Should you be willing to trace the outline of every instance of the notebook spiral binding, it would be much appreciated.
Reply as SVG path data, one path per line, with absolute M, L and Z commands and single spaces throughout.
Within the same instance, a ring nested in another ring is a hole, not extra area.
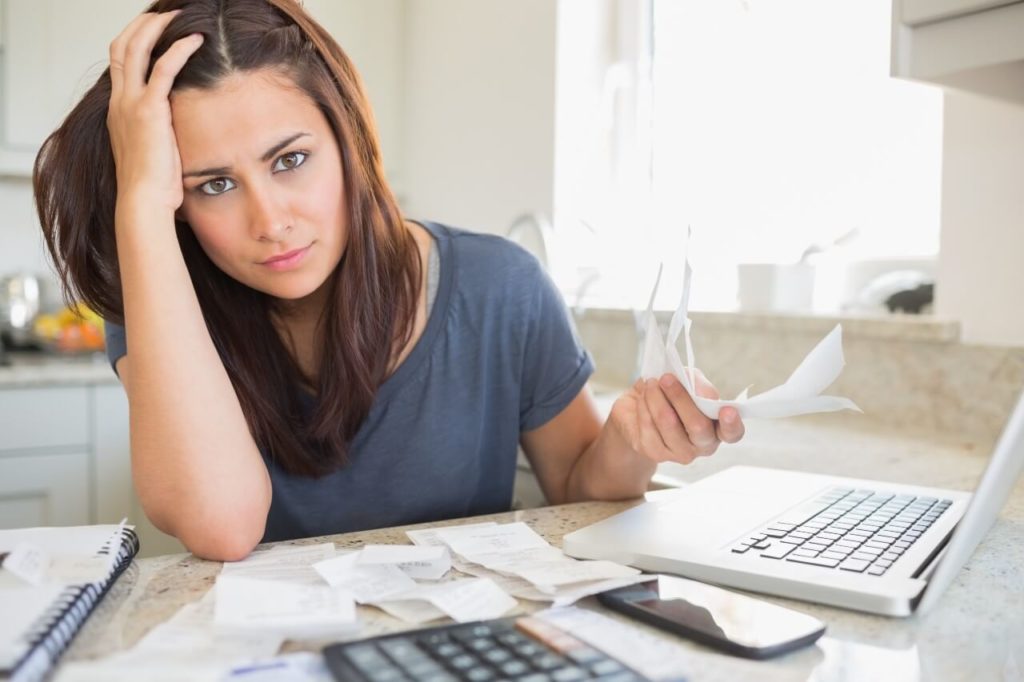
M 126 570 L 139 550 L 140 544 L 137 534 L 131 528 L 121 527 L 120 533 L 113 535 L 99 551 L 99 555 L 109 555 L 113 550 L 117 552 L 110 571 L 105 579 L 98 582 L 68 587 L 50 609 L 43 614 L 32 627 L 29 636 L 31 648 L 22 661 L 15 667 L 11 682 L 35 682 L 42 680 L 69 646 L 88 618 L 119 576 Z

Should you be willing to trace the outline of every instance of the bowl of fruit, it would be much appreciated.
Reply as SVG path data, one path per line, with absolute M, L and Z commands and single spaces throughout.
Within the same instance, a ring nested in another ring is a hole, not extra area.
M 105 344 L 103 319 L 96 313 L 82 304 L 66 306 L 57 312 L 37 315 L 33 326 L 34 336 L 45 349 L 62 354 L 77 354 L 92 353 L 104 350 Z

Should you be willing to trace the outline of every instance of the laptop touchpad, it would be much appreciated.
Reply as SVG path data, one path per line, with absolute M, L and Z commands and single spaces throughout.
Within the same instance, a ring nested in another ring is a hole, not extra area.
M 798 479 L 773 482 L 781 485 L 773 485 L 764 480 L 757 481 L 747 477 L 723 476 L 721 481 L 706 481 L 712 485 L 697 485 L 687 489 L 675 499 L 659 505 L 655 522 L 660 538 L 672 538 L 672 544 L 690 546 L 708 549 L 729 543 L 738 537 L 761 526 L 766 522 L 821 490 L 821 485 Z

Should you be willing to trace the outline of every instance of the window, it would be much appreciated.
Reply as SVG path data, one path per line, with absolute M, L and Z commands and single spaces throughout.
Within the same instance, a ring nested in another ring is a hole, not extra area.
M 590 116 L 577 93 L 575 127 L 562 117 L 563 87 L 569 80 L 560 60 L 556 216 L 556 233 L 562 233 L 556 277 L 570 295 L 592 305 L 644 307 L 660 259 L 667 267 L 658 307 L 674 308 L 681 286 L 681 250 L 688 225 L 692 228 L 690 259 L 694 269 L 691 309 L 730 310 L 736 307 L 738 265 L 742 263 L 796 263 L 811 245 L 826 247 L 845 235 L 844 245 L 819 258 L 833 258 L 829 267 L 819 269 L 815 302 L 820 308 L 838 307 L 843 288 L 833 280 L 837 263 L 869 259 L 934 257 L 938 250 L 942 96 L 938 89 L 889 77 L 891 6 L 886 0 L 626 0 L 590 5 L 610 11 L 595 40 L 606 46 L 598 93 L 592 95 Z M 560 15 L 560 49 L 585 40 L 570 33 L 595 29 L 578 20 L 568 25 Z M 576 79 L 573 88 L 583 88 L 586 79 Z

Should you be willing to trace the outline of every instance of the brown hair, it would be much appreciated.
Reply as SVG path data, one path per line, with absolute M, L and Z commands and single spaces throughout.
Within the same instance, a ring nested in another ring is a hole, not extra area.
M 419 294 L 422 263 L 412 235 L 405 229 L 399 209 L 385 179 L 372 115 L 355 67 L 332 37 L 293 0 L 157 0 L 147 11 L 183 10 L 168 26 L 153 50 L 149 68 L 175 41 L 192 33 L 203 33 L 204 42 L 179 73 L 173 88 L 211 89 L 232 73 L 271 69 L 290 77 L 318 106 L 327 119 L 340 147 L 349 232 L 344 256 L 328 282 L 328 300 L 318 328 L 320 374 L 316 377 L 317 407 L 309 419 L 303 417 L 300 370 L 272 323 L 275 299 L 233 280 L 208 259 L 187 223 L 176 218 L 176 232 L 210 335 L 225 365 L 256 442 L 288 472 L 319 477 L 345 463 L 348 450 L 394 360 L 411 338 Z M 107 69 L 42 147 L 36 160 L 33 179 L 37 208 L 47 245 L 68 298 L 81 300 L 109 320 L 123 325 L 124 313 L 114 228 L 116 177 L 106 120 L 112 85 Z

